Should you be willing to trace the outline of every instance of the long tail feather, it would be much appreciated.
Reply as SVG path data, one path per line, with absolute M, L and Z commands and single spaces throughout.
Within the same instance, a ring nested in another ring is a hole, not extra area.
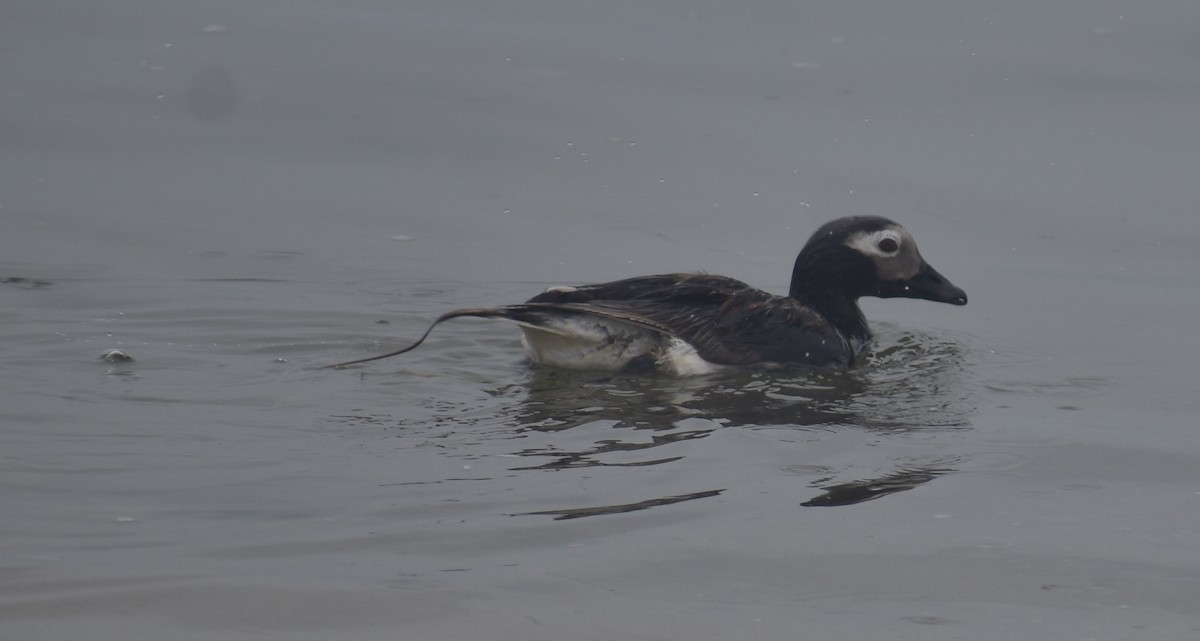
M 406 353 L 416 348 L 423 343 L 437 325 L 444 321 L 459 317 L 468 316 L 487 318 L 509 318 L 509 312 L 502 308 L 467 308 L 448 312 L 440 316 L 432 322 L 422 335 L 414 342 L 405 347 L 395 351 L 380 355 L 329 365 L 324 367 L 338 369 L 358 364 L 384 359 Z

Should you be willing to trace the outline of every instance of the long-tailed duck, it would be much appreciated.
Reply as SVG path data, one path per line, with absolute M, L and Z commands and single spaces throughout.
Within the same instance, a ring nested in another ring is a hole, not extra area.
M 802 365 L 824 367 L 849 367 L 865 349 L 872 335 L 857 302 L 862 296 L 902 297 L 965 305 L 968 296 L 925 262 L 908 230 L 883 216 L 844 217 L 825 224 L 814 233 L 796 257 L 788 296 L 776 296 L 729 277 L 697 273 L 682 273 L 642 276 L 600 284 L 552 288 L 521 304 L 453 310 L 441 316 L 413 344 L 391 353 L 333 365 L 343 367 L 403 354 L 419 346 L 438 323 L 463 316 L 509 319 L 520 325 L 526 350 L 532 362 L 572 369 L 650 371 L 687 375 L 707 373 L 726 367 Z

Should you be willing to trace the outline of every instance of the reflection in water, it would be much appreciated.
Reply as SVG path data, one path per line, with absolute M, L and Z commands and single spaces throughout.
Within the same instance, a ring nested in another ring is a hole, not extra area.
M 956 342 L 919 333 L 885 331 L 864 366 L 848 371 L 805 370 L 787 371 L 744 371 L 699 378 L 650 378 L 602 373 L 584 373 L 547 369 L 536 369 L 521 386 L 525 395 L 514 406 L 509 417 L 522 431 L 562 431 L 603 421 L 614 427 L 654 431 L 649 440 L 634 442 L 608 438 L 585 450 L 564 452 L 548 447 L 528 448 L 515 453 L 519 456 L 549 458 L 548 463 L 510 468 L 516 470 L 574 468 L 596 466 L 649 466 L 680 460 L 679 456 L 657 456 L 634 462 L 607 463 L 602 459 L 611 452 L 645 451 L 707 436 L 718 428 L 833 430 L 852 427 L 883 434 L 920 430 L 965 428 L 972 409 L 962 378 L 961 346 Z M 805 506 L 848 506 L 913 488 L 950 471 L 952 462 L 941 458 L 925 463 L 908 461 L 872 478 L 836 481 L 828 475 L 811 483 L 825 493 L 801 504 Z M 628 505 L 543 512 L 578 517 L 628 510 Z M 637 509 L 671 502 L 670 497 L 638 503 Z M 698 419 L 714 427 L 694 429 Z
M 473 456 L 480 440 L 517 439 L 526 447 L 506 454 L 528 462 L 507 468 L 511 471 L 558 470 L 611 467 L 646 468 L 683 460 L 683 443 L 705 439 L 717 431 L 732 428 L 781 433 L 781 441 L 795 442 L 787 432 L 815 435 L 863 431 L 875 439 L 921 432 L 967 428 L 972 410 L 970 386 L 963 383 L 962 344 L 954 339 L 882 327 L 874 350 L 860 367 L 847 371 L 808 370 L 732 371 L 703 377 L 675 378 L 537 368 L 528 371 L 523 380 L 487 390 L 487 396 L 472 407 L 446 395 L 426 401 L 425 413 L 401 424 L 421 429 L 425 439 L 436 438 L 431 427 L 469 436 L 472 441 L 445 448 L 446 455 Z M 878 462 L 866 470 L 854 468 L 803 473 L 822 494 L 801 504 L 807 506 L 836 506 L 856 504 L 912 488 L 952 471 L 956 461 L 942 452 L 925 457 L 906 450 L 897 460 Z M 551 514 L 566 518 L 625 512 L 718 494 L 711 486 L 702 490 L 617 505 L 544 510 L 524 514 Z M 603 430 L 606 436 L 581 447 L 573 433 Z M 873 447 L 863 458 L 881 453 Z M 557 439 L 539 435 L 562 434 L 565 438 Z
M 629 443 L 613 439 L 606 439 L 597 442 L 597 447 L 583 452 L 550 452 L 540 449 L 524 450 L 516 454 L 523 456 L 552 456 L 555 460 L 541 465 L 511 468 L 513 470 L 546 469 L 561 469 L 583 467 L 606 466 L 638 467 L 672 462 L 683 458 L 678 456 L 651 460 L 620 463 L 604 463 L 596 460 L 595 456 L 616 451 L 626 452 L 641 450 L 686 440 L 701 438 L 710 434 L 713 430 L 684 430 L 661 435 L 652 435 L 650 442 L 636 443 Z
M 767 371 L 736 371 L 703 377 L 681 378 L 658 378 L 539 369 L 532 372 L 529 379 L 515 386 L 526 392 L 511 416 L 522 429 L 546 431 L 564 430 L 602 420 L 612 420 L 613 426 L 660 430 L 674 429 L 679 421 L 689 418 L 707 419 L 725 427 L 789 427 L 827 428 L 850 425 L 881 431 L 966 427 L 971 410 L 967 390 L 961 383 L 962 367 L 958 344 L 910 332 L 886 335 L 887 343 L 871 355 L 863 366 L 849 371 L 807 370 Z
M 971 409 L 966 388 L 961 384 L 962 366 L 959 344 L 910 331 L 882 335 L 879 347 L 861 367 L 847 371 L 812 370 L 736 371 L 703 377 L 677 378 L 650 378 L 630 375 L 538 369 L 517 386 L 526 393 L 512 417 L 524 429 L 547 431 L 568 429 L 600 420 L 613 420 L 613 426 L 661 430 L 674 428 L 684 418 L 705 418 L 726 427 L 826 427 L 852 425 L 878 431 L 966 427 Z
M 653 499 L 628 504 L 541 511 L 524 513 L 519 515 L 553 515 L 558 520 L 562 520 L 609 514 L 625 513 L 692 500 L 717 496 L 725 490 L 711 490 L 683 495 L 672 496 Z
M 954 470 L 931 466 L 899 469 L 894 473 L 876 478 L 825 486 L 814 484 L 826 491 L 822 494 L 800 504 L 803 506 L 840 506 L 851 505 L 875 499 L 894 493 L 909 490 L 932 480 L 938 476 Z
M 24 289 L 38 289 L 51 286 L 55 284 L 50 281 L 14 276 L 11 277 L 0 277 L 0 284 L 13 286 Z

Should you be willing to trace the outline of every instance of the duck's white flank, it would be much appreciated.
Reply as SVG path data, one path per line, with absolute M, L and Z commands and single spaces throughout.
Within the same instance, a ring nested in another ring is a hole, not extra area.
M 679 376 L 689 376 L 707 374 L 723 369 L 725 366 L 709 362 L 700 356 L 695 347 L 680 339 L 672 337 L 667 342 L 667 346 L 662 356 L 662 369 Z
M 696 349 L 685 341 L 624 322 L 593 316 L 580 315 L 568 317 L 546 317 L 541 325 L 520 324 L 523 334 L 522 342 L 532 362 L 568 369 L 620 371 L 640 356 L 652 358 L 656 370 L 686 376 L 710 373 L 724 367 L 705 360 L 697 353 Z

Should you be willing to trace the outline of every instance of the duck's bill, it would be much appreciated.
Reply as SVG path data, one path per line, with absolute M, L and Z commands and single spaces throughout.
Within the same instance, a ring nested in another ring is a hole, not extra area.
M 928 300 L 958 305 L 966 305 L 968 300 L 966 293 L 960 288 L 956 286 L 926 263 L 917 274 L 908 280 L 891 283 L 882 290 L 879 297 L 903 297 Z

